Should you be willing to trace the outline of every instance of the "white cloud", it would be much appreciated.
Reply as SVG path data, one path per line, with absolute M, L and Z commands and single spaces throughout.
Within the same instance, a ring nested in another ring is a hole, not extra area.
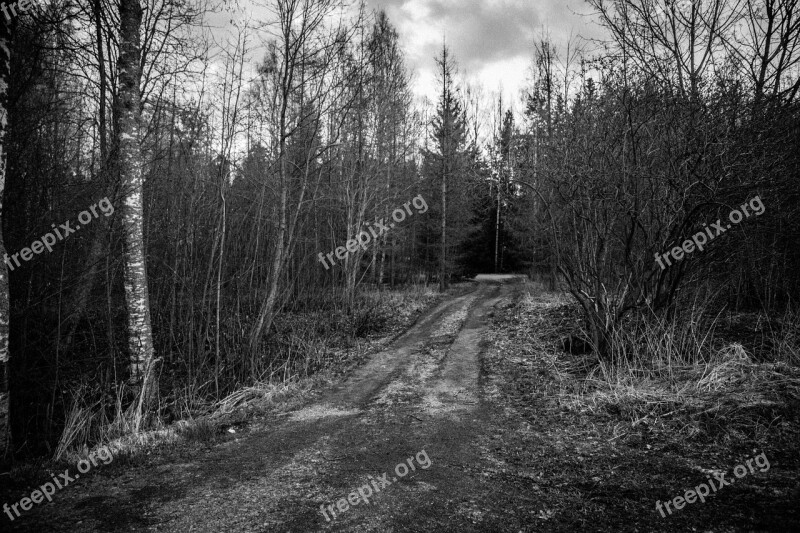
M 533 41 L 546 29 L 557 46 L 565 45 L 572 34 L 596 38 L 601 32 L 593 23 L 587 3 L 583 0 L 543 0 L 535 2 L 531 0 L 368 0 L 368 5 L 375 9 L 385 9 L 391 22 L 396 26 L 411 69 L 418 71 L 414 88 L 417 95 L 435 100 L 436 92 L 434 57 L 439 54 L 444 37 L 460 68 L 491 92 L 502 86 L 506 96 L 515 99 L 524 86 L 531 57 Z

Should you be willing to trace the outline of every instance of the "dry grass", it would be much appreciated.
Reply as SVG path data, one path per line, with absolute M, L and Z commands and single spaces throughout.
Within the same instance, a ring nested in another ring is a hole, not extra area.
M 216 419 L 235 412 L 239 408 L 256 405 L 265 406 L 273 403 L 279 398 L 286 395 L 299 388 L 298 380 L 286 380 L 284 381 L 275 383 L 265 382 L 242 388 L 229 395 L 216 403 L 210 417 Z
M 81 385 L 73 394 L 73 401 L 65 422 L 65 426 L 53 456 L 53 460 L 58 461 L 64 458 L 68 451 L 86 446 L 89 439 L 92 425 L 92 419 L 94 418 L 97 404 L 86 406 L 84 403 L 85 389 L 85 385 Z
M 603 362 L 592 356 L 572 356 L 561 351 L 560 340 L 576 331 L 580 322 L 579 309 L 564 295 L 545 292 L 542 286 L 530 286 L 517 307 L 513 321 L 525 325 L 515 329 L 522 338 L 509 341 L 524 347 L 520 360 L 536 357 L 538 370 L 546 369 L 549 374 L 547 389 L 536 392 L 549 396 L 567 410 L 578 413 L 611 414 L 626 420 L 631 430 L 640 425 L 670 433 L 677 437 L 735 438 L 759 433 L 772 425 L 795 417 L 800 400 L 800 369 L 796 366 L 798 349 L 797 327 L 789 327 L 796 315 L 788 314 L 773 331 L 771 362 L 757 362 L 742 344 L 728 341 L 717 334 L 721 319 L 719 315 L 710 318 L 703 305 L 693 306 L 689 312 L 666 321 L 654 315 L 638 322 L 630 322 L 612 339 L 612 358 Z
M 110 404 L 106 395 L 84 383 L 75 387 L 63 430 L 53 457 L 55 461 L 79 458 L 85 455 L 93 444 L 106 443 L 115 454 L 134 456 L 144 450 L 181 441 L 198 441 L 215 439 L 226 425 L 240 422 L 251 414 L 268 409 L 283 399 L 308 390 L 319 380 L 328 379 L 319 371 L 331 369 L 335 372 L 348 368 L 364 357 L 372 349 L 386 340 L 385 335 L 406 325 L 437 298 L 437 292 L 423 285 L 416 285 L 400 291 L 363 290 L 353 313 L 349 316 L 324 311 L 284 314 L 276 320 L 278 332 L 274 340 L 277 355 L 269 360 L 260 371 L 261 378 L 250 384 L 242 386 L 218 400 L 207 398 L 207 392 L 214 382 L 198 383 L 166 384 L 174 386 L 167 406 L 160 403 L 147 420 L 136 420 L 130 407 L 132 392 L 123 384 L 118 387 Z M 173 423 L 167 424 L 155 413 L 171 412 Z

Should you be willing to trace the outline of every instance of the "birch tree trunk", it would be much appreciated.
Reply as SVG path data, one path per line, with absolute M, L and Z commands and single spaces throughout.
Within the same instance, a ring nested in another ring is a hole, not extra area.
M 267 297 L 262 305 L 250 338 L 250 347 L 252 354 L 256 353 L 264 331 L 268 331 L 274 319 L 274 310 L 277 302 L 281 272 L 283 266 L 288 214 L 288 176 L 287 149 L 289 134 L 287 130 L 289 101 L 294 83 L 294 69 L 297 65 L 293 61 L 291 30 L 295 14 L 294 10 L 296 6 L 279 4 L 285 11 L 281 11 L 280 15 L 284 38 L 281 71 L 279 80 L 280 84 L 279 92 L 278 133 L 279 183 L 280 191 L 279 219 L 276 238 L 273 248 L 273 261 L 269 276 L 269 287 Z
M 10 450 L 11 439 L 9 409 L 9 368 L 10 300 L 8 270 L 5 260 L 6 254 L 1 224 L 0 226 L 0 292 L 0 447 Z M 0 21 L 0 216 L 2 212 L 2 203 L 5 185 L 6 167 L 5 139 L 8 125 L 8 84 L 10 69 L 10 29 L 9 22 L 3 17 Z
M 278 18 L 278 66 L 275 80 L 276 126 L 279 192 L 278 221 L 269 280 L 267 297 L 261 306 L 250 337 L 250 351 L 255 355 L 263 334 L 270 330 L 275 317 L 280 295 L 280 281 L 285 264 L 290 262 L 307 192 L 313 190 L 309 184 L 310 167 L 325 147 L 304 147 L 302 174 L 297 194 L 290 194 L 297 185 L 291 181 L 289 142 L 297 133 L 297 126 L 305 121 L 313 125 L 310 138 L 318 136 L 323 109 L 329 106 L 326 99 L 331 97 L 331 88 L 326 86 L 327 73 L 333 65 L 335 51 L 346 44 L 339 40 L 342 34 L 332 30 L 329 36 L 320 35 L 326 19 L 341 3 L 336 0 L 278 0 L 276 6 Z M 302 118 L 303 109 L 315 109 L 312 115 Z
M 124 202 L 122 219 L 124 232 L 125 258 L 124 286 L 128 317 L 128 335 L 130 366 L 130 383 L 138 389 L 139 397 L 133 415 L 134 431 L 138 431 L 141 421 L 141 415 L 154 386 L 153 377 L 154 351 L 151 327 L 144 244 L 143 214 L 143 161 L 140 142 L 141 102 L 140 86 L 141 74 L 140 28 L 143 11 L 138 0 L 121 0 L 119 10 L 120 14 L 119 103 L 119 122 L 118 135 L 120 180 L 123 186 Z

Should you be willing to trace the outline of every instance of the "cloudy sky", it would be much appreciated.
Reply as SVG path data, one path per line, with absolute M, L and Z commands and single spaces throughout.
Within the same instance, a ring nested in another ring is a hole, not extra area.
M 392 23 L 397 27 L 411 68 L 416 74 L 415 89 L 417 95 L 435 99 L 435 57 L 440 51 L 444 37 L 458 63 L 461 73 L 478 82 L 489 92 L 502 88 L 507 99 L 516 100 L 524 84 L 530 66 L 534 39 L 547 30 L 557 45 L 565 44 L 572 35 L 592 38 L 601 36 L 585 0 L 367 0 L 368 5 L 375 9 L 385 9 Z
M 459 68 L 460 79 L 480 83 L 486 95 L 502 89 L 505 101 L 513 108 L 520 99 L 520 91 L 526 84 L 532 56 L 533 42 L 547 32 L 557 47 L 564 47 L 572 36 L 595 40 L 603 36 L 586 0 L 364 0 L 370 10 L 386 10 L 391 22 L 398 30 L 409 68 L 414 74 L 414 91 L 420 99 L 427 97 L 432 102 L 436 100 L 436 59 L 445 38 Z M 270 20 L 273 12 L 265 7 L 270 0 L 226 0 L 222 11 L 210 18 L 220 43 L 227 41 L 223 34 L 228 34 L 227 42 L 235 42 L 231 23 L 235 20 L 239 23 Z M 256 59 L 263 52 L 259 49 L 252 54 Z

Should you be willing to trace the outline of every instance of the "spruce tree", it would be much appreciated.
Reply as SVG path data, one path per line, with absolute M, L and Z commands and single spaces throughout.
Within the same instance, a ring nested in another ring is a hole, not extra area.
M 452 262 L 449 252 L 460 239 L 460 235 L 453 234 L 452 228 L 462 228 L 467 218 L 467 197 L 470 163 L 474 155 L 467 138 L 467 126 L 463 109 L 454 80 L 456 66 L 445 44 L 441 54 L 436 60 L 438 68 L 438 80 L 441 90 L 438 101 L 437 112 L 430 124 L 430 147 L 423 150 L 424 162 L 423 170 L 427 183 L 425 188 L 431 197 L 437 199 L 433 203 L 437 210 L 439 226 L 438 236 L 429 224 L 422 236 L 426 245 L 427 259 L 438 258 L 439 288 L 443 291 L 447 289 L 452 271 Z M 434 246 L 438 248 L 438 257 L 433 250 Z

